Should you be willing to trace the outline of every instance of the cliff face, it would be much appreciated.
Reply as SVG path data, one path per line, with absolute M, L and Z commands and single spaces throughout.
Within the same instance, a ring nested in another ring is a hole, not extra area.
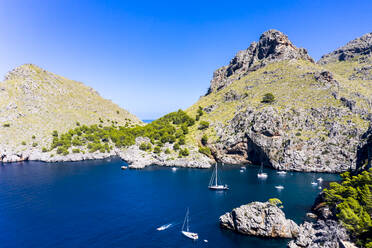
M 219 68 L 214 72 L 210 87 L 207 94 L 220 90 L 246 74 L 256 70 L 270 63 L 282 60 L 295 59 L 300 59 L 312 62 L 314 62 L 312 58 L 307 53 L 306 49 L 295 47 L 291 42 L 286 35 L 276 30 L 270 30 L 263 33 L 258 42 L 252 42 L 250 46 L 245 50 L 239 51 L 233 59 L 231 60 L 229 65 Z
M 211 122 L 211 128 L 206 131 L 194 130 L 188 139 L 196 145 L 205 133 L 209 136 L 208 145 L 211 149 L 216 160 L 227 163 L 263 163 L 268 166 L 283 170 L 334 172 L 344 171 L 356 167 L 356 155 L 361 136 L 366 132 L 372 120 L 372 75 L 368 68 L 372 66 L 372 60 L 364 41 L 360 47 L 351 41 L 353 49 L 348 50 L 351 60 L 315 64 L 303 49 L 296 48 L 284 34 L 271 30 L 262 34 L 258 43 L 253 43 L 248 49 L 241 52 L 226 66 L 219 69 L 214 75 L 209 93 L 186 111 L 192 116 L 196 115 L 199 107 L 203 108 L 205 113 L 199 120 Z M 263 101 L 263 96 L 268 93 L 274 95 L 275 99 L 271 102 Z M 353 50 L 355 55 L 351 56 Z
M 14 161 L 26 159 L 31 153 L 41 152 L 43 146 L 49 148 L 52 138 L 52 133 L 55 129 L 60 133 L 65 132 L 72 128 L 76 127 L 76 122 L 88 125 L 96 124 L 102 122 L 106 125 L 110 125 L 117 122 L 120 125 L 132 125 L 142 123 L 139 119 L 110 101 L 102 98 L 95 90 L 80 83 L 57 75 L 44 70 L 32 64 L 27 64 L 16 68 L 7 74 L 4 81 L 0 83 L 0 161 Z
M 323 65 L 340 61 L 348 61 L 353 59 L 359 56 L 371 55 L 372 51 L 372 33 L 368 33 L 364 35 L 349 42 L 344 46 L 340 48 L 339 48 L 332 52 L 321 57 L 321 58 L 318 62 L 318 63 Z

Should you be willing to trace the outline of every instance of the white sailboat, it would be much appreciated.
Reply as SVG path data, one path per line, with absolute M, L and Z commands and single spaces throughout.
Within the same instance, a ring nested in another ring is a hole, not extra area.
M 215 167 L 215 169 L 212 174 L 209 184 L 208 188 L 212 190 L 229 190 L 228 185 L 223 185 L 218 183 L 218 167 L 216 162 Z
M 259 173 L 257 175 L 258 178 L 265 179 L 268 177 L 267 173 L 264 173 L 263 170 L 263 165 L 261 162 L 261 165 Z
M 314 186 L 317 186 L 318 183 L 315 181 L 315 176 L 312 177 L 312 182 L 310 183 Z
M 284 186 L 280 185 L 275 186 L 275 188 L 279 190 L 285 189 L 284 188 Z
M 197 240 L 198 238 L 198 234 L 196 233 L 190 232 L 189 229 L 189 210 L 187 207 L 187 211 L 186 214 L 182 228 L 182 229 L 181 233 L 188 238 L 192 239 L 193 240 Z
M 286 175 L 287 172 L 285 171 L 278 171 L 276 172 L 280 175 Z

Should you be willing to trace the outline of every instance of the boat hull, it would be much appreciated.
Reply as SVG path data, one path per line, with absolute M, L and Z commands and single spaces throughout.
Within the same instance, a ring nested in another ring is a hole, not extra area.
M 211 190 L 226 190 L 230 189 L 226 186 L 220 185 L 216 185 L 218 186 L 209 186 L 207 187 Z
M 198 234 L 196 233 L 189 232 L 185 231 L 181 231 L 184 236 L 193 240 L 197 240 L 198 238 Z

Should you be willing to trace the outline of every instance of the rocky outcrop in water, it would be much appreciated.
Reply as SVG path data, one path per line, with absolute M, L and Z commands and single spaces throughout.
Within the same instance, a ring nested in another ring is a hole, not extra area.
M 302 48 L 298 48 L 293 45 L 286 35 L 279 31 L 271 29 L 262 34 L 258 42 L 254 42 L 245 50 L 239 51 L 233 59 L 231 60 L 229 65 L 220 68 L 214 72 L 210 87 L 207 93 L 220 90 L 245 74 L 258 69 L 270 63 L 282 60 L 299 59 L 307 60 L 313 62 L 313 60 L 307 53 L 306 49 Z
M 368 33 L 364 35 L 347 43 L 346 45 L 340 48 L 339 48 L 332 52 L 321 57 L 321 59 L 317 62 L 322 65 L 337 61 L 343 61 L 352 59 L 358 56 L 366 55 L 370 55 L 372 52 L 372 33 Z
M 285 218 L 284 212 L 278 207 L 268 202 L 253 202 L 246 205 L 241 206 L 232 210 L 232 212 L 223 215 L 219 218 L 221 227 L 233 230 L 242 234 L 264 237 L 283 238 L 293 238 L 297 236 L 299 231 L 299 228 L 296 223 L 291 220 Z

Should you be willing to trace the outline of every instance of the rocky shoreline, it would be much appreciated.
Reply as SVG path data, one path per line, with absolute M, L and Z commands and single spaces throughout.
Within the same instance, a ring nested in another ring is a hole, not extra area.
M 220 216 L 219 221 L 221 228 L 225 228 L 244 235 L 273 238 L 288 238 L 292 239 L 288 244 L 288 248 L 303 248 L 307 247 L 318 248 L 340 248 L 342 247 L 353 248 L 357 247 L 351 241 L 346 229 L 336 220 L 326 205 L 317 205 L 317 200 L 313 207 L 313 213 L 307 213 L 309 219 L 300 225 L 291 220 L 286 218 L 284 213 L 279 206 L 270 202 L 253 202 L 233 209 L 232 211 Z

